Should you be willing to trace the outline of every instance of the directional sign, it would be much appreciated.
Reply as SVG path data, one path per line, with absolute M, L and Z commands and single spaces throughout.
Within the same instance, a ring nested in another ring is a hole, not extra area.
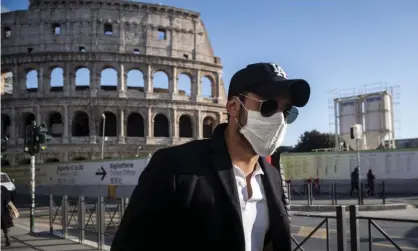
M 103 181 L 103 180 L 106 176 L 107 172 L 106 171 L 102 166 L 96 173 L 96 175 L 102 176 L 101 177 L 101 181 Z
M 39 166 L 40 172 L 39 183 L 43 185 L 125 185 L 136 185 L 140 175 L 145 168 L 149 161 L 149 159 L 120 159 L 122 160 L 106 161 L 74 162 L 70 163 L 56 163 Z

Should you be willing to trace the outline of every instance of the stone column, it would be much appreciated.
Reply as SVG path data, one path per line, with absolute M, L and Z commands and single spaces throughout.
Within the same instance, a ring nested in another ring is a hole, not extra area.
M 147 118 L 146 121 L 145 136 L 148 137 L 153 137 L 153 125 L 152 112 L 151 108 L 148 108 L 147 111 L 147 115 L 146 113 Z
M 16 65 L 14 65 L 13 68 L 12 84 L 13 88 L 12 93 L 13 97 L 18 98 L 20 95 L 22 89 L 21 86 L 21 82 L 20 84 L 21 79 L 20 78 L 22 74 L 19 72 L 20 68 Z
M 180 138 L 179 137 L 179 120 L 177 114 L 177 109 L 175 108 L 174 107 L 171 111 L 171 121 L 170 136 L 174 139 Z
M 204 138 L 203 137 L 203 121 L 202 114 L 200 110 L 197 111 L 196 120 L 196 134 L 195 134 L 198 139 Z
M 153 92 L 153 83 L 152 69 L 150 65 L 147 65 L 147 67 L 146 72 L 142 75 L 144 75 L 144 89 L 145 95 L 146 95 Z
M 64 127 L 63 139 L 62 139 L 64 144 L 67 144 L 69 140 L 69 120 L 68 105 L 64 105 L 64 110 L 63 114 L 64 120 L 63 119 Z
M 67 97 L 71 96 L 72 92 L 71 79 L 70 81 L 71 75 L 71 64 L 68 62 L 65 63 L 64 76 L 64 87 L 63 85 L 64 95 Z
M 202 81 L 201 71 L 196 69 L 194 78 L 191 80 L 193 81 L 192 86 L 192 100 L 194 101 L 198 101 L 201 94 L 201 79 Z
M 36 114 L 35 118 L 36 124 L 37 126 L 41 124 L 42 122 L 41 109 L 39 105 L 37 105 L 36 108 L 35 114 Z
M 193 49 L 194 47 L 193 52 L 193 60 L 196 60 L 197 59 L 198 51 L 198 43 L 197 38 L 198 40 L 197 27 L 197 22 L 199 22 L 199 20 L 195 19 L 194 18 L 193 23 L 194 36 Z
M 67 124 L 68 130 L 68 134 L 69 134 L 68 138 L 68 142 L 71 142 L 72 136 L 73 138 L 72 131 L 72 127 L 73 115 L 71 111 L 68 116 Z
M 44 69 L 42 65 L 41 64 L 37 72 L 38 73 L 37 78 L 37 95 L 38 97 L 42 97 L 43 96 L 44 82 Z
M 120 66 L 120 68 L 118 72 L 118 89 L 119 97 L 122 98 L 126 98 L 126 89 L 127 75 L 124 68 L 124 64 L 121 63 Z
M 125 113 L 123 108 L 119 108 L 119 114 L 118 118 L 119 122 L 119 139 L 118 143 L 121 144 L 125 144 L 126 127 L 125 122 Z
M 96 144 L 97 142 L 97 131 L 96 133 L 97 125 L 97 118 L 99 113 L 98 113 L 96 109 L 89 109 L 89 128 L 90 144 Z
M 119 35 L 120 39 L 119 48 L 119 52 L 125 52 L 125 22 L 123 21 L 121 21 L 119 25 Z M 124 14 L 123 7 L 120 11 L 120 13 L 123 17 Z
M 169 79 L 169 92 L 171 95 L 171 97 L 174 97 L 177 93 L 178 95 L 178 74 L 177 74 L 178 72 L 176 67 L 172 67 L 171 75 Z
M 214 95 L 218 103 L 222 100 L 220 89 L 221 89 L 222 77 L 222 73 L 219 73 L 219 72 L 215 74 L 216 79 L 215 80 L 214 89 L 215 87 L 214 94 L 216 95 Z
M 89 82 L 90 96 L 92 97 L 96 97 L 97 93 L 97 84 L 98 78 L 100 81 L 100 77 L 97 76 L 97 68 L 95 64 L 93 64 L 93 65 L 90 72 L 90 84 Z
M 53 73 L 45 70 L 44 69 L 43 82 L 43 95 L 49 95 L 51 87 L 51 74 L 49 73 Z

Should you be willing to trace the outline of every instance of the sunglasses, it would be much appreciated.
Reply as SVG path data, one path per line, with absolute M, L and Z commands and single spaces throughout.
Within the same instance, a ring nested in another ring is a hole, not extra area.
M 247 96 L 243 94 L 238 94 L 241 96 L 260 102 L 259 112 L 260 112 L 263 117 L 269 117 L 278 112 L 279 105 L 276 99 L 267 100 L 260 100 Z M 285 108 L 283 112 L 287 124 L 290 124 L 294 122 L 298 116 L 299 115 L 298 110 L 297 108 L 293 106 L 288 106 L 290 107 Z

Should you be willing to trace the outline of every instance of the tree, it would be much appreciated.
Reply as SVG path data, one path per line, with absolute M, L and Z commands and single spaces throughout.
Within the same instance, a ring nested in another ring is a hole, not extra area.
M 329 148 L 333 148 L 335 147 L 334 134 L 326 133 L 322 133 L 316 130 L 311 130 L 313 131 L 307 131 L 302 134 L 299 139 L 298 142 L 294 148 L 294 152 L 309 152 L 315 149 Z

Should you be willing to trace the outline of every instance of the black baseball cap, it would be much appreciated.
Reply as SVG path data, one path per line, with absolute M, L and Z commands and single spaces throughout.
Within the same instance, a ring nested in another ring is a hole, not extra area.
M 310 85 L 304 79 L 287 79 L 286 73 L 282 69 L 281 67 L 276 64 L 270 63 L 257 63 L 248 65 L 246 68 L 240 70 L 234 74 L 230 82 L 228 94 L 228 100 L 235 96 L 236 96 L 245 92 L 251 92 L 260 96 L 264 99 L 271 99 L 276 97 L 284 90 L 288 90 L 290 93 L 292 101 L 292 105 L 298 107 L 302 107 L 306 105 L 310 96 Z

